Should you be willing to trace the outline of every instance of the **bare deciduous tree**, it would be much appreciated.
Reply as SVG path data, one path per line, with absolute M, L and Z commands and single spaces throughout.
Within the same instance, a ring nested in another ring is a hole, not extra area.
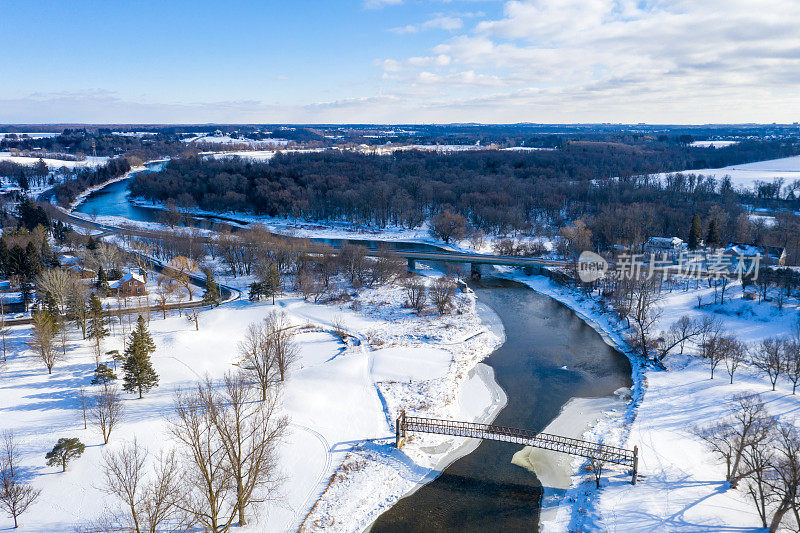
M 192 514 L 202 527 L 215 531 L 227 531 L 236 519 L 243 526 L 248 508 L 252 503 L 269 498 L 279 482 L 276 469 L 276 446 L 285 431 L 287 419 L 278 414 L 279 399 L 274 386 L 268 391 L 265 401 L 254 401 L 257 392 L 250 387 L 242 375 L 227 374 L 220 389 L 209 379 L 198 384 L 194 391 L 176 393 L 175 413 L 170 426 L 171 433 L 183 450 L 186 468 L 184 477 L 187 493 L 180 505 Z
M 116 530 L 153 533 L 164 530 L 175 531 L 188 531 L 192 525 L 188 514 L 181 509 L 179 504 L 183 496 L 181 483 L 182 479 L 180 467 L 174 452 L 160 455 L 148 473 L 146 469 L 149 453 L 134 440 L 116 452 L 105 454 L 103 460 L 104 484 L 102 490 L 118 499 L 122 505 L 122 510 L 112 515 L 112 527 Z
M 63 359 L 63 354 L 56 350 L 54 342 L 54 338 L 56 333 L 53 319 L 48 312 L 44 311 L 34 313 L 33 324 L 30 341 L 28 342 L 28 346 L 35 351 L 44 364 L 48 371 L 48 375 L 52 373 L 52 369 L 59 360 Z
M 403 285 L 407 298 L 408 306 L 413 309 L 420 315 L 424 309 L 427 295 L 427 287 L 423 281 L 415 277 L 411 277 L 406 279 Z
M 227 457 L 227 470 L 235 485 L 238 514 L 238 526 L 246 524 L 245 512 L 251 503 L 266 499 L 279 482 L 277 473 L 276 448 L 285 431 L 288 422 L 287 418 L 278 414 L 279 401 L 277 390 L 271 390 L 266 401 L 256 402 L 254 396 L 255 390 L 249 385 L 242 375 L 228 373 L 224 378 L 222 389 L 218 396 L 212 396 L 213 401 L 211 405 L 212 419 Z M 212 387 L 211 383 L 207 382 L 207 387 Z
M 436 307 L 440 315 L 444 314 L 449 310 L 452 305 L 452 301 L 456 291 L 455 283 L 450 279 L 446 277 L 440 277 L 434 281 L 429 291 L 431 300 Z
M 707 443 L 712 452 L 718 455 L 725 460 L 727 469 L 726 478 L 734 488 L 743 475 L 739 470 L 745 449 L 769 438 L 770 430 L 775 424 L 774 419 L 768 414 L 760 396 L 756 394 L 736 394 L 734 398 L 734 404 L 730 411 L 730 415 L 720 422 L 709 427 L 695 430 L 696 434 Z
M 124 408 L 119 389 L 116 385 L 104 386 L 97 395 L 91 412 L 91 416 L 102 435 L 105 445 L 109 441 L 112 431 L 118 424 L 121 420 L 124 414 Z
M 793 383 L 792 394 L 795 394 L 797 387 L 800 382 L 800 342 L 793 339 L 783 343 L 783 349 L 784 369 L 788 378 Z
M 775 501 L 775 505 L 772 518 L 769 524 L 770 533 L 777 532 L 785 515 L 789 510 L 797 508 L 797 500 L 800 493 L 800 436 L 796 427 L 789 423 L 781 423 L 778 427 L 777 435 L 775 439 L 775 456 L 772 462 L 771 475 L 766 476 L 766 481 Z
M 767 375 L 772 386 L 772 390 L 775 390 L 777 380 L 784 371 L 783 342 L 780 338 L 766 338 L 754 349 L 752 356 L 753 365 Z
M 0 459 L 0 506 L 14 521 L 14 528 L 18 527 L 18 517 L 26 511 L 28 507 L 36 501 L 41 491 L 34 488 L 20 479 L 19 471 L 16 467 L 16 458 L 18 447 L 14 434 L 9 431 L 4 431 L 2 435 L 2 447 Z

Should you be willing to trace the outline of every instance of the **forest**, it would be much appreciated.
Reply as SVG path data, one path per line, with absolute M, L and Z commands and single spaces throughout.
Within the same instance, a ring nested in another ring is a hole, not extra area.
M 677 235 L 686 239 L 693 214 L 716 219 L 723 239 L 733 239 L 742 212 L 740 195 L 728 182 L 680 174 L 662 182 L 651 179 L 647 174 L 708 164 L 697 157 L 697 151 L 671 143 L 652 142 L 635 145 L 618 143 L 581 141 L 566 143 L 560 150 L 517 152 L 487 150 L 442 154 L 413 151 L 377 156 L 331 150 L 317 153 L 281 154 L 264 164 L 234 158 L 216 159 L 193 157 L 172 160 L 163 171 L 138 175 L 131 185 L 133 196 L 186 208 L 198 207 L 218 212 L 237 211 L 280 217 L 296 217 L 314 221 L 337 220 L 382 227 L 388 225 L 414 227 L 445 211 L 465 217 L 472 229 L 499 236 L 517 232 L 542 234 L 581 218 L 591 230 L 595 246 L 602 249 L 615 244 L 633 244 L 655 235 Z M 741 143 L 734 151 L 714 150 L 718 159 L 781 157 L 796 152 L 799 146 L 777 142 Z

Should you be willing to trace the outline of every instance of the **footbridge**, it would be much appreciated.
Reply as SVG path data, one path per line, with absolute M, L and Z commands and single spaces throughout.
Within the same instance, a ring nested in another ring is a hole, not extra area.
M 617 464 L 630 467 L 632 471 L 632 484 L 636 483 L 638 460 L 638 446 L 632 450 L 561 436 L 535 432 L 530 430 L 475 423 L 407 416 L 403 410 L 396 420 L 396 447 L 401 448 L 408 432 L 436 434 L 507 442 L 579 456 L 606 463 Z

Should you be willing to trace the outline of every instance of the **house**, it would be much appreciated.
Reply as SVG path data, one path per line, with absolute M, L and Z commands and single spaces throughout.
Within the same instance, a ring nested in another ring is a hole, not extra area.
M 760 257 L 760 265 L 785 266 L 786 260 L 786 253 L 785 248 L 777 247 L 761 247 L 753 245 L 741 243 L 730 243 L 724 250 L 724 254 L 737 257 L 738 258 L 751 259 L 756 257 Z
M 72 273 L 80 279 L 91 279 L 95 278 L 97 273 L 94 271 L 85 267 L 85 266 L 78 264 L 73 264 L 66 267 L 66 270 Z
M 119 296 L 138 296 L 147 294 L 144 277 L 136 273 L 128 272 L 119 279 L 109 283 L 109 287 Z
M 674 259 L 682 253 L 687 251 L 688 245 L 681 239 L 677 237 L 650 237 L 644 244 L 643 250 L 645 254 L 653 254 L 660 258 L 666 256 L 671 259 Z

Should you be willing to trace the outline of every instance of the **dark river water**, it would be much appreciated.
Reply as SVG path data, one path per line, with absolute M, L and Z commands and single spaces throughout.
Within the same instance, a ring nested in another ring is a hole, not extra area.
M 495 424 L 540 431 L 558 415 L 562 407 L 573 397 L 609 397 L 618 388 L 631 386 L 631 368 L 627 358 L 606 344 L 597 333 L 567 307 L 518 283 L 496 278 L 485 272 L 483 280 L 471 283 L 479 301 L 489 306 L 500 316 L 506 333 L 506 342 L 484 362 L 493 368 L 496 380 L 508 396 L 508 403 L 495 420 Z M 514 444 L 485 441 L 474 451 L 450 465 L 435 480 L 399 502 L 381 516 L 372 527 L 372 532 L 417 531 L 538 531 L 539 510 L 542 491 L 539 481 L 531 471 L 511 463 L 512 456 L 522 448 Z M 113 215 L 144 221 L 158 221 L 159 213 L 155 210 L 134 206 L 128 202 L 127 181 L 120 181 L 92 194 L 75 210 L 86 214 Z M 372 247 L 384 246 L 391 249 L 436 250 L 434 246 L 414 243 L 367 241 L 352 241 Z M 220 220 L 192 220 L 193 225 L 219 224 Z M 323 239 L 331 245 L 340 245 L 342 240 Z

